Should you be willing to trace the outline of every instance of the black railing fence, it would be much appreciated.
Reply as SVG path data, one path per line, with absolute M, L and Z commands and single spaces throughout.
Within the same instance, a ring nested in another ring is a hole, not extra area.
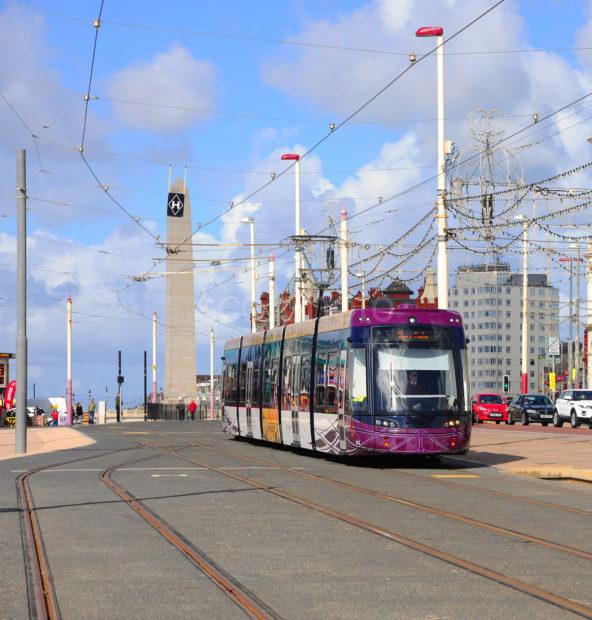
M 198 404 L 195 414 L 192 417 L 187 405 L 172 403 L 173 404 L 164 403 L 147 403 L 147 412 L 146 419 L 156 421 L 185 421 L 210 419 L 210 409 L 209 404 L 202 403 Z M 219 410 L 215 408 L 215 417 L 219 418 Z

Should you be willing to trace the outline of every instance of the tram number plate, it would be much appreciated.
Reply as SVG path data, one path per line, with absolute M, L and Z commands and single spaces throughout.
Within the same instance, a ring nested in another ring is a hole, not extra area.
M 502 417 L 502 414 L 501 413 L 497 413 L 493 412 L 495 413 L 489 413 L 490 417 Z

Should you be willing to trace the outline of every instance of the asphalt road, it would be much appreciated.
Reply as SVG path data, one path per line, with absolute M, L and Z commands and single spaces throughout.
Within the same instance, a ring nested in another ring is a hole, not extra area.
M 587 533 L 592 518 L 592 486 L 526 479 L 471 460 L 447 459 L 429 466 L 419 461 L 367 459 L 349 462 L 229 439 L 215 422 L 110 425 L 84 429 L 98 443 L 78 450 L 0 462 L 0 563 L 3 577 L 0 592 L 0 618 L 27 618 L 27 593 L 14 480 L 25 469 L 95 454 L 94 459 L 53 467 L 29 478 L 62 618 L 241 618 L 245 614 L 190 561 L 100 481 L 100 472 L 116 464 L 112 478 L 283 618 L 483 618 L 516 617 L 567 618 L 575 615 L 545 600 L 483 575 L 481 568 L 592 608 L 592 592 L 589 578 L 592 543 Z M 152 446 L 110 453 L 104 452 L 136 446 L 141 441 Z M 451 562 L 433 555 L 431 549 L 448 556 Z M 373 525 L 375 532 L 356 525 L 362 522 Z M 479 570 L 468 570 L 462 561 L 473 563 Z

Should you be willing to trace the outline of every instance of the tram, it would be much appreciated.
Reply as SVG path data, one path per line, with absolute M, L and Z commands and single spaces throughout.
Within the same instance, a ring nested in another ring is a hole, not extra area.
M 423 455 L 463 454 L 468 450 L 471 431 L 471 414 L 465 337 L 461 317 L 457 312 L 419 308 L 411 305 L 403 305 L 393 309 L 357 309 L 252 334 L 226 341 L 223 362 L 223 429 L 230 434 L 304 449 L 345 456 L 392 453 Z

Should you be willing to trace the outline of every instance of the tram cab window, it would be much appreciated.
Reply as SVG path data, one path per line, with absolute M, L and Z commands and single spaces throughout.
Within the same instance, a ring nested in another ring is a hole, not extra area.
M 349 400 L 352 414 L 356 415 L 366 415 L 368 412 L 367 379 L 366 375 L 367 371 L 367 353 L 365 348 L 355 348 L 350 351 L 349 364 Z

